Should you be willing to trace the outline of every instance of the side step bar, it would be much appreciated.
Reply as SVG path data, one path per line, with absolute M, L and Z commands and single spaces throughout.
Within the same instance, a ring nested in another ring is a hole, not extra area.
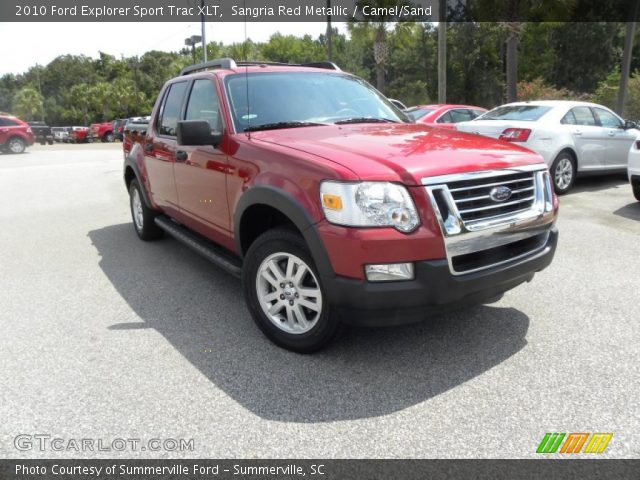
M 241 261 L 222 248 L 217 246 L 200 235 L 174 222 L 164 215 L 160 215 L 155 218 L 155 223 L 164 231 L 175 238 L 219 267 L 238 278 L 242 275 Z

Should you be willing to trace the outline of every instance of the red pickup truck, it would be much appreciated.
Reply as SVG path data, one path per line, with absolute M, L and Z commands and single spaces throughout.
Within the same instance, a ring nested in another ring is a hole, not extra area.
M 106 122 L 104 123 L 97 123 L 91 124 L 90 128 L 90 132 L 91 136 L 94 141 L 98 139 L 103 142 L 113 142 L 115 139 L 113 126 L 112 122 Z
M 311 352 L 324 346 L 344 323 L 373 326 L 392 325 L 425 319 L 430 313 L 455 306 L 486 302 L 530 279 L 552 261 L 558 236 L 555 224 L 559 204 L 542 157 L 510 143 L 413 123 L 369 84 L 327 62 L 296 66 L 245 62 L 221 59 L 188 68 L 163 86 L 146 131 L 133 140 L 124 162 L 124 181 L 129 192 L 133 225 L 139 238 L 152 241 L 167 232 L 229 272 L 242 277 L 245 298 L 256 324 L 275 344 L 299 352 Z

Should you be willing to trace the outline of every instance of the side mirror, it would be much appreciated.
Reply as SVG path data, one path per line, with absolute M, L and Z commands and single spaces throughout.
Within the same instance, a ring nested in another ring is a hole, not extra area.
M 622 128 L 625 130 L 633 129 L 638 128 L 638 126 L 636 122 L 629 120 L 625 120 L 625 122 Z
M 216 147 L 222 140 L 222 132 L 213 132 L 208 122 L 203 120 L 186 120 L 177 122 L 177 143 L 180 145 L 191 145 L 195 146 L 202 145 L 210 145 Z

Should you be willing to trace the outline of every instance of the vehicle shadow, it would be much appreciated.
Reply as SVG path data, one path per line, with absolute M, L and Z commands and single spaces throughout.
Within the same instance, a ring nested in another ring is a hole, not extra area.
M 624 218 L 640 221 L 640 201 L 635 201 L 618 209 L 613 212 L 614 214 Z
M 517 309 L 482 306 L 438 316 L 420 324 L 388 329 L 349 329 L 325 350 L 312 355 L 295 354 L 276 347 L 265 338 L 254 324 L 244 304 L 240 281 L 213 266 L 171 238 L 147 243 L 138 240 L 130 224 L 119 224 L 92 231 L 88 235 L 101 257 L 99 265 L 114 287 L 140 318 L 140 322 L 116 323 L 108 328 L 126 335 L 139 328 L 154 328 L 177 350 L 215 385 L 252 413 L 269 420 L 306 423 L 377 417 L 407 408 L 447 391 L 485 372 L 511 357 L 525 346 L 529 318 Z
M 617 173 L 604 176 L 602 175 L 588 175 L 578 176 L 571 190 L 566 195 L 568 196 L 583 192 L 594 192 L 620 186 L 628 183 L 628 179 L 625 173 Z

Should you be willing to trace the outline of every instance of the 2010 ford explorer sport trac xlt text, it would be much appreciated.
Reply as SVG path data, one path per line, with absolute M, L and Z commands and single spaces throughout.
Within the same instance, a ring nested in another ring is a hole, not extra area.
M 185 69 L 180 76 L 167 82 L 158 97 L 147 132 L 131 140 L 131 150 L 126 153 L 124 171 L 135 230 L 142 240 L 153 240 L 167 232 L 243 280 L 246 302 L 258 326 L 275 344 L 301 353 L 316 350 L 331 340 L 343 322 L 373 326 L 394 325 L 427 318 L 429 314 L 444 308 L 487 301 L 528 280 L 551 263 L 557 240 L 555 224 L 558 206 L 546 166 L 539 155 L 503 141 L 414 124 L 367 83 L 329 63 L 290 65 L 242 63 L 221 59 Z

